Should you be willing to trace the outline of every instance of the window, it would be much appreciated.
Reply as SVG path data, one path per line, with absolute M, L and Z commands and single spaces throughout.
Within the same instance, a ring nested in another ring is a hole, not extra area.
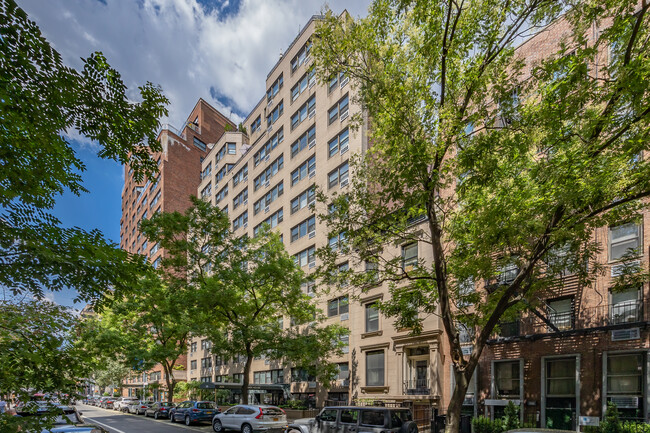
M 150 204 L 150 208 L 153 208 L 159 201 L 161 197 L 161 191 L 157 191 L 159 192 L 155 195 Z
M 346 76 L 344 72 L 340 72 L 339 74 L 335 74 L 329 81 L 328 86 L 328 93 L 330 93 L 336 89 L 337 85 L 337 84 L 341 83 L 340 84 L 341 89 L 343 87 L 347 84 L 349 80 L 347 76 Z
M 251 133 L 253 133 L 257 131 L 261 126 L 261 116 L 260 114 L 251 124 Z
M 281 369 L 275 369 L 277 370 L 262 371 L 254 372 L 254 384 L 279 384 L 284 383 L 284 371 Z
M 247 201 L 248 197 L 248 189 L 246 186 L 233 200 L 233 210 L 237 208 L 240 205 Z
M 333 251 L 344 248 L 346 244 L 346 232 L 342 232 L 330 238 L 328 242 L 329 248 Z
M 268 211 L 267 207 L 274 201 L 279 197 L 283 195 L 283 181 L 280 181 L 277 185 L 273 187 L 271 191 L 270 191 L 261 198 L 254 203 L 254 215 L 258 214 L 262 210 Z
M 643 405 L 644 391 L 647 387 L 644 382 L 645 371 L 644 364 L 644 357 L 642 353 L 629 353 L 627 354 L 608 354 L 607 359 L 607 401 L 611 401 L 618 404 L 618 410 L 621 418 L 635 421 L 639 418 L 643 419 Z M 626 404 L 621 404 L 624 400 Z
M 283 114 L 283 101 L 281 100 L 276 106 L 267 116 L 267 126 L 270 126 L 276 122 L 279 117 Z
M 339 118 L 343 121 L 348 115 L 348 93 L 343 98 L 334 105 L 328 112 L 329 125 Z
M 315 216 L 312 216 L 295 226 L 291 230 L 291 243 L 305 236 L 309 233 L 311 238 L 311 234 L 316 232 L 315 231 L 316 220 Z
M 402 267 L 405 272 L 412 271 L 418 264 L 418 252 L 417 243 L 412 243 L 402 247 Z
M 212 366 L 212 358 L 210 357 L 206 357 L 201 359 L 201 368 L 205 369 L 206 368 L 211 368 Z
M 312 148 L 315 144 L 315 124 L 299 138 L 291 145 L 291 159 L 307 147 Z
M 245 211 L 233 220 L 233 230 L 237 230 L 237 229 L 246 225 L 247 225 L 248 221 L 248 211 Z
M 202 181 L 203 179 L 211 174 L 212 166 L 212 162 L 210 162 L 202 171 L 200 177 Z
M 279 144 L 283 142 L 284 135 L 283 134 L 283 128 L 280 128 L 254 155 L 254 165 L 255 167 L 269 156 L 271 151 L 276 148 Z
M 247 180 L 248 174 L 248 164 L 245 164 L 233 177 L 233 186 L 235 186 L 239 183 L 243 181 Z
M 226 147 L 224 146 L 222 146 L 220 150 L 217 153 L 215 157 L 215 168 L 216 166 L 226 154 Z
M 513 261 L 506 264 L 499 267 L 497 273 L 498 271 L 497 281 L 499 285 L 508 285 L 512 283 L 515 279 L 519 272 L 517 264 Z
M 312 67 L 308 72 L 306 72 L 296 85 L 291 89 L 291 98 L 292 102 L 296 100 L 300 94 L 301 94 L 306 90 L 308 86 L 315 84 L 316 80 L 315 76 L 315 72 Z
M 565 359 L 552 359 L 546 361 L 546 387 L 547 397 L 574 397 L 576 389 L 576 362 L 575 358 L 567 358 Z
M 520 364 L 519 360 L 514 361 L 494 362 L 494 374 L 495 382 L 496 398 L 519 398 L 520 394 Z
M 379 351 L 371 351 L 366 353 L 366 386 L 384 386 L 384 350 Z M 367 419 L 364 419 L 362 414 L 362 423 L 366 423 Z M 382 419 L 383 421 L 383 412 L 381 412 Z M 383 422 L 379 425 L 383 425 Z
M 228 184 L 226 184 L 217 194 L 215 198 L 215 203 L 217 204 L 222 200 L 228 195 Z
M 349 303 L 348 296 L 344 296 L 328 301 L 328 317 L 333 317 L 342 314 L 348 313 L 349 309 Z
M 280 74 L 280 75 L 273 83 L 267 91 L 267 101 L 270 101 L 279 91 L 282 88 L 283 84 L 283 74 Z
M 197 367 L 197 360 L 192 360 L 190 364 L 190 368 L 193 370 L 195 370 Z
M 300 66 L 308 60 L 310 51 L 312 46 L 311 41 L 308 41 L 303 48 L 301 48 L 299 52 L 294 57 L 291 62 L 292 74 Z
M 641 312 L 641 305 L 640 298 L 642 291 L 635 286 L 624 291 L 610 293 L 610 297 L 611 301 L 610 306 L 610 314 L 611 324 L 631 323 L 640 321 L 642 317 Z
M 294 255 L 294 259 L 295 263 L 301 267 L 303 267 L 309 264 L 310 268 L 315 266 L 315 248 L 316 247 L 312 246 Z
M 372 260 L 366 260 L 365 263 L 365 272 L 368 276 L 369 277 L 369 281 L 374 283 L 378 282 L 379 278 L 379 270 L 378 263 L 375 258 Z
M 573 328 L 573 297 L 560 299 L 547 302 L 548 318 L 553 325 L 561 331 L 568 330 Z
M 341 380 L 345 380 L 349 379 L 349 365 L 346 361 L 346 363 L 338 363 L 337 365 L 338 369 L 338 373 L 336 377 L 336 379 Z
M 312 177 L 315 173 L 315 169 L 316 159 L 315 155 L 312 156 L 291 173 L 291 186 L 294 186 L 295 184 L 308 177 Z
M 203 350 L 207 350 L 211 348 L 212 346 L 211 342 L 209 340 L 205 339 L 204 338 L 201 342 L 201 349 Z
M 291 120 L 291 129 L 294 129 L 301 123 L 309 117 L 310 119 L 315 113 L 315 95 L 312 95 L 307 102 L 306 102 L 292 115 Z
M 190 352 L 192 353 L 197 351 L 197 342 L 192 342 L 190 346 Z
M 227 173 L 227 166 L 223 166 L 216 174 L 216 180 L 217 184 L 224 178 Z
M 343 424 L 352 424 L 356 425 L 358 418 L 359 410 L 353 409 L 342 409 L 341 412 L 340 419 L 340 423 Z
M 193 142 L 195 146 L 203 151 L 205 151 L 207 148 L 206 144 L 196 137 L 193 137 Z
M 291 212 L 292 214 L 305 207 L 314 203 L 315 201 L 315 188 L 313 185 L 304 191 L 291 201 Z
M 365 314 L 366 332 L 375 332 L 379 330 L 379 311 L 376 303 L 365 304 Z
M 349 166 L 347 160 L 346 162 L 333 171 L 328 174 L 328 188 L 332 188 L 339 184 L 342 186 L 348 185 L 348 174 Z
M 237 154 L 236 153 L 236 143 L 226 143 L 227 149 L 227 153 L 233 155 Z
M 613 261 L 621 259 L 627 254 L 639 254 L 641 245 L 640 238 L 641 227 L 634 223 L 627 223 L 621 225 L 609 228 L 609 260 Z
M 315 381 L 316 377 L 303 368 L 291 368 L 291 382 L 302 382 Z M 335 414 L 334 417 L 335 420 Z
M 156 269 L 160 266 L 161 262 L 161 257 L 158 257 L 152 264 L 153 268 Z
M 201 198 L 205 199 L 211 196 L 212 185 L 210 182 L 206 187 L 205 186 L 201 192 Z
M 349 265 L 348 261 L 343 263 L 339 264 L 336 271 L 339 276 L 339 283 L 340 287 L 345 287 L 348 285 L 348 281 L 344 277 L 340 277 L 341 274 L 346 274 L 349 270 Z
M 349 148 L 349 131 L 347 127 L 339 134 L 335 137 L 328 143 L 329 153 L 329 157 L 336 155 L 340 151 L 341 154 L 344 154 Z
M 254 227 L 254 231 L 253 229 L 254 236 L 258 236 L 257 235 L 264 224 L 268 224 L 272 230 L 274 228 L 283 221 L 283 208 L 280 209 L 267 218 L 262 222 Z
M 254 191 L 256 191 L 263 185 L 268 186 L 269 181 L 279 170 L 283 168 L 283 155 L 281 155 L 258 176 L 254 180 Z

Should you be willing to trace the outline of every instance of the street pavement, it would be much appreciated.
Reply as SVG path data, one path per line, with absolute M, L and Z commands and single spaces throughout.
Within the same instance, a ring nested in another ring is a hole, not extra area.
M 82 417 L 86 423 L 99 425 L 107 430 L 111 433 L 188 433 L 195 431 L 206 433 L 212 431 L 211 425 L 206 422 L 188 427 L 182 424 L 176 423 L 172 423 L 167 419 L 155 420 L 150 417 L 144 417 L 144 415 L 137 415 L 129 414 L 82 404 L 76 404 L 77 409 L 82 412 Z

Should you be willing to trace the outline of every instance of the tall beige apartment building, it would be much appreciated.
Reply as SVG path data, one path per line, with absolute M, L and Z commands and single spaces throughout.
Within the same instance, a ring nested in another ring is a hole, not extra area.
M 364 152 L 367 146 L 365 127 L 353 132 L 349 127 L 349 118 L 362 109 L 352 103 L 352 90 L 345 75 L 335 77 L 327 84 L 319 84 L 311 71 L 310 40 L 318 19 L 315 15 L 307 24 L 268 75 L 266 82 L 267 93 L 244 121 L 248 134 L 227 131 L 206 156 L 202 166 L 202 181 L 196 193 L 230 215 L 235 232 L 254 236 L 261 225 L 267 223 L 281 234 L 287 250 L 307 274 L 316 268 L 315 249 L 329 243 L 335 247 L 338 239 L 328 239 L 326 228 L 320 224 L 309 206 L 314 200 L 314 186 L 328 192 L 344 192 L 348 185 L 350 173 L 348 163 L 351 155 Z M 266 386 L 284 384 L 294 397 L 313 405 L 337 402 L 348 402 L 353 399 L 411 400 L 423 403 L 428 407 L 439 398 L 441 384 L 440 325 L 436 319 L 427 320 L 425 334 L 413 339 L 407 332 L 396 332 L 391 321 L 380 316 L 373 303 L 388 295 L 387 289 L 377 286 L 353 302 L 345 291 L 318 298 L 309 284 L 304 289 L 328 316 L 327 323 L 340 323 L 351 330 L 344 356 L 332 360 L 339 365 L 339 378 L 327 391 L 301 370 L 262 359 L 254 361 L 250 380 L 253 385 L 251 402 L 276 402 L 284 397 L 279 386 Z M 236 360 L 226 360 L 210 350 L 210 342 L 197 337 L 190 345 L 188 356 L 188 380 L 222 383 L 239 379 L 244 365 Z M 407 260 L 417 260 L 417 244 L 394 247 L 393 254 L 405 256 Z

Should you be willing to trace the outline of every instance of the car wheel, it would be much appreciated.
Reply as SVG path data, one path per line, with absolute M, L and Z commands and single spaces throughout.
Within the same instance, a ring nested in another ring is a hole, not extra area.
M 403 423 L 399 431 L 399 433 L 418 433 L 418 429 L 417 425 L 418 424 L 413 421 L 408 421 L 404 423 Z
M 154 412 L 154 419 L 158 420 L 159 418 L 159 414 L 158 412 Z
M 250 424 L 243 424 L 241 428 L 241 432 L 244 433 L 253 433 L 253 430 Z
M 174 413 L 170 413 L 170 422 L 173 423 L 175 422 L 175 415 Z
M 223 431 L 223 427 L 221 421 L 217 419 L 213 421 L 213 425 L 212 425 L 214 432 L 220 433 Z
M 191 424 L 191 420 L 189 416 L 185 416 L 185 424 L 186 426 L 190 426 Z

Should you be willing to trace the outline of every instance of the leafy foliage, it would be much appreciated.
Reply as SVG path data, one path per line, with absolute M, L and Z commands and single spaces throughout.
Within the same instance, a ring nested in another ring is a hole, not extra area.
M 206 336 L 214 345 L 212 352 L 226 358 L 243 355 L 245 359 L 242 399 L 247 402 L 249 374 L 253 358 L 263 356 L 275 360 L 283 359 L 305 367 L 327 384 L 336 372 L 336 366 L 325 361 L 332 352 L 340 351 L 341 335 L 347 331 L 338 326 L 318 326 L 319 318 L 310 297 L 300 290 L 305 276 L 287 253 L 278 235 L 265 229 L 261 230 L 257 237 L 237 236 L 231 231 L 228 217 L 218 209 L 199 199 L 192 198 L 193 205 L 184 213 L 161 213 L 142 223 L 141 229 L 150 242 L 157 242 L 170 253 L 162 262 L 166 280 L 170 287 L 180 291 L 179 302 L 193 301 L 192 319 L 195 325 L 194 334 Z M 287 318 L 292 321 L 291 327 L 283 326 Z
M 392 297 L 379 304 L 384 314 L 395 317 L 396 326 L 419 332 L 426 316 L 439 315 L 450 347 L 456 385 L 448 409 L 448 432 L 459 429 L 460 408 L 467 386 L 485 346 L 500 321 L 544 304 L 544 295 L 563 270 L 576 274 L 584 286 L 604 269 L 595 259 L 602 245 L 593 238 L 593 229 L 635 219 L 650 191 L 650 160 L 638 157 L 650 147 L 650 59 L 645 43 L 649 34 L 647 4 L 618 0 L 599 2 L 530 0 L 517 2 L 501 1 L 439 2 L 375 0 L 367 18 L 334 17 L 330 11 L 314 38 L 313 54 L 318 75 L 322 81 L 337 73 L 346 72 L 358 94 L 356 102 L 367 110 L 370 147 L 365 154 L 352 159 L 352 186 L 332 199 L 321 192 L 319 210 L 332 235 L 345 234 L 348 246 L 337 251 L 321 249 L 321 277 L 330 280 L 342 255 L 350 260 L 350 270 L 337 276 L 361 292 L 380 283 L 388 287 Z M 569 27 L 552 55 L 533 62 L 515 48 L 526 39 L 560 18 Z M 417 242 L 419 261 L 405 267 L 399 247 Z M 463 356 L 460 340 L 461 329 L 472 330 L 474 348 L 471 356 Z M 353 116 L 357 128 L 365 122 L 361 114 Z M 592 25 L 601 30 L 593 39 Z

